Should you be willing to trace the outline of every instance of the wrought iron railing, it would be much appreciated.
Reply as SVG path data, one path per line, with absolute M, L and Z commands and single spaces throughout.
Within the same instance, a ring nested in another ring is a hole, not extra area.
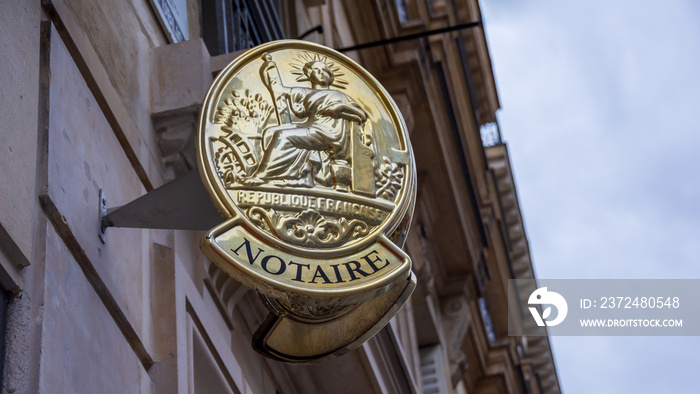
M 265 42 L 284 38 L 284 35 L 277 10 L 272 0 L 201 0 L 202 28 L 202 37 L 209 51 L 211 56 L 247 49 Z

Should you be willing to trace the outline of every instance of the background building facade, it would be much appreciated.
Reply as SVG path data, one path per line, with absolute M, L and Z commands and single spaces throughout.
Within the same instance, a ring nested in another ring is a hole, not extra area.
M 560 393 L 548 338 L 508 337 L 507 279 L 535 278 L 506 145 L 502 143 L 495 116 L 499 103 L 483 27 L 477 0 L 179 0 L 118 0 L 98 3 L 84 0 L 19 0 L 0 4 L 0 78 L 3 88 L 0 105 L 4 121 L 0 142 L 0 283 L 5 291 L 3 392 L 79 393 L 83 392 L 208 393 L 380 392 L 391 393 Z M 369 70 L 391 94 L 404 115 L 415 152 L 418 174 L 418 198 L 411 232 L 405 247 L 413 260 L 419 288 L 386 328 L 359 349 L 329 362 L 313 365 L 289 365 L 267 360 L 252 351 L 250 337 L 267 313 L 255 294 L 229 277 L 204 258 L 197 247 L 203 231 L 119 228 L 100 229 L 101 208 L 123 205 L 195 169 L 194 138 L 199 107 L 213 76 L 245 49 L 269 40 L 299 37 L 341 50 Z M 446 32 L 433 31 L 460 24 L 465 28 Z M 395 41 L 390 39 L 420 34 L 417 38 Z

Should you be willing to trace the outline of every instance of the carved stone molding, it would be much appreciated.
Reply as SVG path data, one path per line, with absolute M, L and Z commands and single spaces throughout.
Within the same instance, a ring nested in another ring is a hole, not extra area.
M 194 169 L 196 164 L 194 144 L 199 107 L 212 81 L 211 58 L 202 40 L 197 39 L 155 48 L 152 56 L 151 83 L 152 109 L 152 120 L 165 171 L 165 180 L 170 181 Z
M 507 242 L 514 275 L 514 279 L 529 279 L 535 277 L 524 224 L 521 212 L 509 157 L 508 149 L 506 144 L 499 144 L 486 148 L 486 152 L 489 168 L 493 171 L 496 178 L 496 184 L 501 202 L 502 218 L 506 228 Z M 546 393 L 560 393 L 560 388 L 548 337 L 526 337 L 522 362 L 531 371 L 525 379 L 534 379 L 537 375 Z M 526 299 L 530 294 L 522 293 L 521 298 Z
M 465 354 L 461 351 L 462 343 L 472 321 L 471 313 L 468 300 L 466 294 L 461 294 L 441 299 L 441 306 L 442 324 L 445 347 L 450 368 L 450 376 L 457 377 L 461 377 L 466 370 L 467 366 L 466 358 Z
M 234 316 L 234 312 L 239 303 L 250 289 L 232 278 L 210 261 L 206 260 L 204 265 L 208 275 L 205 279 L 205 283 L 222 310 L 221 311 L 224 318 L 227 322 L 231 330 L 236 328 Z
M 159 114 L 155 114 L 152 119 L 164 169 L 164 180 L 170 181 L 188 173 L 196 168 L 195 138 L 197 125 L 198 111 L 198 107 L 191 107 Z

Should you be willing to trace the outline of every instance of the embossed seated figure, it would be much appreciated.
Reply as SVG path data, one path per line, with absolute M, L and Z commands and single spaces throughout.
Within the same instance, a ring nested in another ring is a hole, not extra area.
M 369 137 L 364 135 L 360 131 L 367 118 L 366 112 L 348 95 L 338 90 L 330 88 L 334 80 L 334 73 L 327 64 L 319 60 L 313 60 L 305 63 L 302 70 L 303 74 L 297 81 L 310 81 L 311 88 L 284 86 L 277 67 L 268 54 L 264 56 L 265 61 L 260 72 L 263 81 L 272 95 L 277 107 L 277 112 L 280 125 L 270 127 L 264 130 L 262 144 L 264 153 L 257 169 L 249 178 L 241 180 L 246 185 L 270 184 L 281 186 L 304 187 L 314 187 L 316 183 L 325 186 L 332 186 L 337 190 L 346 191 L 350 180 L 350 166 L 352 162 L 352 143 L 351 133 L 356 132 L 367 142 Z M 289 111 L 302 122 L 292 124 Z

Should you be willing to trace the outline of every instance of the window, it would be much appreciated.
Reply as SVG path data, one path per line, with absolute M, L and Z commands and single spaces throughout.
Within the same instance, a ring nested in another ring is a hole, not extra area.
M 495 333 L 492 322 L 490 313 L 487 306 L 485 298 L 481 297 L 478 301 L 479 306 L 485 331 L 490 342 L 494 342 L 496 339 Z
M 211 56 L 247 49 L 266 42 L 285 38 L 278 14 L 279 1 L 267 0 L 201 0 L 201 16 L 202 36 Z
M 403 23 L 408 21 L 409 20 L 406 0 L 395 0 L 395 3 L 399 20 L 399 21 Z

